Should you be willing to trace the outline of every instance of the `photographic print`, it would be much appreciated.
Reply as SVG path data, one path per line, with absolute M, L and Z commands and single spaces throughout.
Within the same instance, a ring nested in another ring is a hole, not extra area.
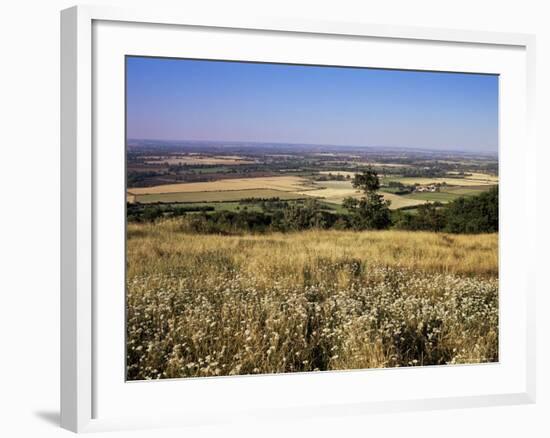
M 499 361 L 498 248 L 499 209 L 498 198 L 498 75 L 464 73 L 128 56 L 126 62 L 126 379 L 138 380 L 488 363 Z

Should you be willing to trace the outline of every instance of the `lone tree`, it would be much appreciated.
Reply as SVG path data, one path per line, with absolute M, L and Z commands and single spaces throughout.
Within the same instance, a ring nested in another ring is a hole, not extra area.
M 352 182 L 353 187 L 361 190 L 367 195 L 374 193 L 380 188 L 380 182 L 377 174 L 375 170 L 369 165 L 362 173 L 355 174 L 354 178 Z
M 355 226 L 361 229 L 387 229 L 391 224 L 391 214 L 389 209 L 390 201 L 385 200 L 382 195 L 376 193 L 380 187 L 380 181 L 376 172 L 373 168 L 369 166 L 361 173 L 355 175 L 352 184 L 354 188 L 360 189 L 365 195 L 358 201 L 350 197 L 343 200 L 343 206 L 353 214 Z

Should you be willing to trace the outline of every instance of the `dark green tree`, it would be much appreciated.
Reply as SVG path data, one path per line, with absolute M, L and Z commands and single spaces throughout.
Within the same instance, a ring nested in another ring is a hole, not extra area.
M 391 224 L 391 213 L 389 209 L 390 202 L 384 199 L 382 195 L 376 193 L 380 187 L 380 182 L 377 173 L 373 168 L 369 166 L 362 173 L 356 174 L 352 182 L 353 187 L 359 189 L 363 192 L 364 196 L 358 201 L 351 198 L 346 198 L 342 205 L 352 213 L 354 226 L 359 229 L 387 229 Z
M 353 187 L 361 190 L 366 194 L 373 193 L 377 191 L 380 187 L 380 182 L 377 174 L 375 170 L 369 165 L 362 173 L 355 174 L 354 178 L 352 182 Z
M 466 198 L 465 197 L 459 198 L 447 204 L 445 211 L 446 215 L 446 225 L 444 231 L 455 233 L 480 233 L 497 232 L 499 227 L 498 190 L 498 186 L 477 196 Z
M 394 224 L 397 229 L 398 228 L 419 231 L 442 231 L 446 224 L 446 218 L 445 211 L 441 203 L 426 203 L 428 204 L 419 205 L 416 209 L 416 214 L 413 215 L 409 213 L 399 211 L 395 213 Z
M 343 208 L 345 208 L 351 211 L 352 211 L 357 208 L 358 204 L 358 200 L 352 197 L 346 197 L 345 199 L 344 197 L 342 204 Z
M 369 193 L 359 201 L 359 205 L 357 210 L 359 219 L 356 223 L 363 229 L 386 229 L 390 227 L 391 223 L 391 213 L 389 208 L 390 202 L 384 199 L 383 196 L 375 192 Z
M 324 211 L 323 210 L 317 200 L 309 200 L 301 204 L 297 203 L 289 204 L 283 211 L 283 227 L 288 230 L 299 230 L 313 228 L 328 228 L 332 223 L 334 221 L 332 215 Z
M 160 207 L 152 206 L 146 206 L 143 211 L 142 216 L 144 220 L 149 222 L 153 222 L 158 218 L 159 218 L 163 215 Z

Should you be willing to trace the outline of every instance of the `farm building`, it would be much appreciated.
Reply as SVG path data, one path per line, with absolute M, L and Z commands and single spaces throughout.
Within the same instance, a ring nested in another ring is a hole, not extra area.
M 416 192 L 437 192 L 439 189 L 440 188 L 433 184 L 432 185 L 422 186 L 416 186 L 415 189 Z

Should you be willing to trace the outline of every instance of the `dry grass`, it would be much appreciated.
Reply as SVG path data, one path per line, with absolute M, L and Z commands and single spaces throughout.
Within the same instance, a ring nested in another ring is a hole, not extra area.
M 330 231 L 312 231 L 288 234 L 229 236 L 186 234 L 182 222 L 173 220 L 154 224 L 128 224 L 128 378 L 137 379 L 266 373 L 498 361 L 498 238 L 497 234 L 472 236 L 390 231 L 368 232 Z

